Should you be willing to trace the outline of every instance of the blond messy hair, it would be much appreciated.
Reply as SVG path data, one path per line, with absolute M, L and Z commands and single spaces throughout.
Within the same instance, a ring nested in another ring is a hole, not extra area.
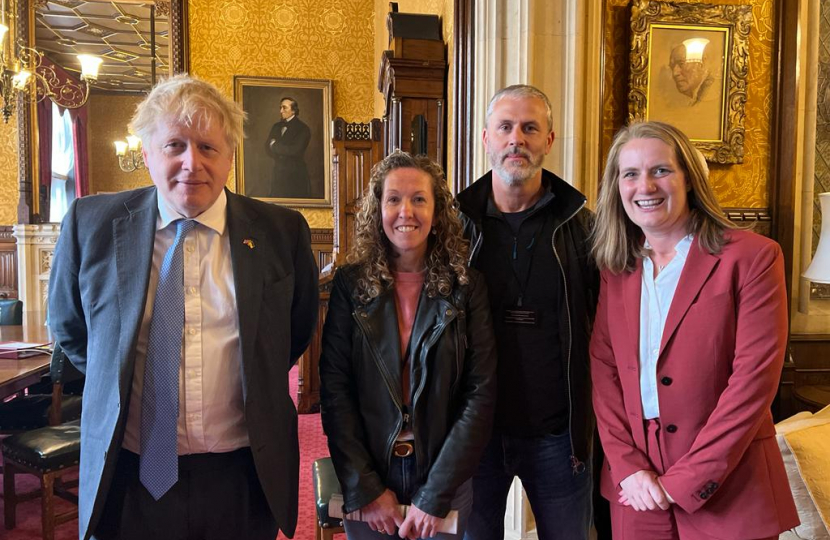
M 678 163 L 690 187 L 687 200 L 691 212 L 687 232 L 695 235 L 701 248 L 713 254 L 718 253 L 729 240 L 724 234 L 726 230 L 738 227 L 727 219 L 708 181 L 708 168 L 702 155 L 694 146 L 685 134 L 673 126 L 660 122 L 636 122 L 623 128 L 616 134 L 608 156 L 598 198 L 595 226 L 592 235 L 592 252 L 600 269 L 607 269 L 616 274 L 633 270 L 637 259 L 649 256 L 642 243 L 643 231 L 629 219 L 625 211 L 619 192 L 619 158 L 623 146 L 634 139 L 658 139 L 673 149 Z
M 386 178 L 394 169 L 413 168 L 425 173 L 430 177 L 435 203 L 433 226 L 434 234 L 430 234 L 426 257 L 426 274 L 424 287 L 429 297 L 450 296 L 455 281 L 461 284 L 468 284 L 466 261 L 468 245 L 462 234 L 462 226 L 454 199 L 449 190 L 442 167 L 425 156 L 413 156 L 398 149 L 374 166 L 368 188 L 361 200 L 356 219 L 354 243 L 346 259 L 360 267 L 356 295 L 360 303 L 367 304 L 393 285 L 394 280 L 390 266 L 391 244 L 383 231 L 381 202 Z
M 243 125 L 246 115 L 239 104 L 227 98 L 214 86 L 187 74 L 180 74 L 168 78 L 158 83 L 138 106 L 129 126 L 130 131 L 138 136 L 144 145 L 148 145 L 154 135 L 160 121 L 164 121 L 194 127 L 200 131 L 208 130 L 214 121 L 218 122 L 231 149 L 235 150 L 243 139 Z

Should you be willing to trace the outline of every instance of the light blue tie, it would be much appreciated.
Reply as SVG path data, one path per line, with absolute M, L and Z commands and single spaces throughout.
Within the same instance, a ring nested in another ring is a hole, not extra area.
M 175 240 L 165 255 L 161 265 L 150 327 L 146 358 L 141 406 L 140 445 L 140 480 L 155 500 L 159 499 L 178 481 L 177 428 L 179 405 L 179 372 L 181 357 L 184 317 L 183 253 L 184 238 L 198 223 L 193 220 L 178 220 Z

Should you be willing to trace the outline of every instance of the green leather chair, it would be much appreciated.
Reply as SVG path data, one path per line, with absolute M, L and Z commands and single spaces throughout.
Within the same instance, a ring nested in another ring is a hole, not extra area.
M 65 483 L 61 481 L 61 475 L 78 467 L 80 457 L 80 420 L 71 423 L 46 427 L 10 436 L 2 441 L 3 466 L 4 524 L 6 529 L 11 531 L 16 525 L 16 506 L 20 503 L 40 497 L 42 516 L 42 539 L 47 540 L 54 540 L 55 525 L 75 519 L 78 514 L 77 507 L 60 514 L 55 513 L 55 496 L 60 497 L 77 505 L 77 495 L 68 490 L 77 486 L 77 480 Z M 31 474 L 40 477 L 41 488 L 32 492 L 20 494 L 15 490 L 15 478 L 16 474 Z
M 17 299 L 2 298 L 4 299 L 0 299 L 0 325 L 23 325 L 23 302 Z
M 316 460 L 312 465 L 313 485 L 317 515 L 315 530 L 316 540 L 332 540 L 335 534 L 344 532 L 342 520 L 329 517 L 329 506 L 332 493 L 341 493 L 340 485 L 330 458 L 326 457 Z

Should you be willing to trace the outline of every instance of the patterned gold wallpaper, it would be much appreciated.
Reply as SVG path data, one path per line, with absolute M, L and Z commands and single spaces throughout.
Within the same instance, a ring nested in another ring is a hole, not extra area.
M 367 121 L 373 117 L 373 101 L 376 90 L 376 67 L 374 63 L 374 5 L 366 0 L 329 0 L 324 3 L 313 0 L 189 0 L 191 73 L 215 84 L 228 95 L 233 96 L 233 75 L 322 79 L 332 79 L 334 95 L 334 117 L 340 116 L 349 121 Z M 312 228 L 332 227 L 333 223 L 331 209 L 301 209 Z M 235 179 L 232 175 L 228 186 L 234 190 Z
M 773 91 L 775 21 L 776 15 L 773 0 L 689 0 L 689 3 L 730 4 L 750 4 L 752 8 L 752 26 L 749 41 L 748 95 L 746 109 L 744 163 L 735 165 L 710 164 L 710 180 L 723 207 L 766 208 L 769 204 L 769 190 L 772 179 L 770 170 L 771 162 L 770 152 Z M 606 4 L 606 24 L 604 35 L 606 55 L 605 62 L 606 67 L 603 110 L 602 155 L 606 154 L 615 133 L 627 120 L 628 58 L 630 34 L 630 2 L 626 0 L 608 0 Z
M 6 124 L 0 123 L 0 225 L 10 225 L 17 222 L 18 186 L 18 143 L 16 123 L 14 117 Z
M 123 140 L 127 134 L 127 126 L 142 96 L 134 95 L 92 94 L 89 100 L 89 155 L 94 157 L 90 162 L 90 193 L 122 191 L 150 185 L 152 182 L 145 168 L 127 174 L 121 170 L 114 152 L 113 140 Z
M 215 84 L 229 96 L 233 95 L 233 75 L 329 79 L 333 80 L 334 100 L 333 117 L 340 116 L 349 121 L 367 121 L 375 116 L 378 62 L 386 38 L 385 21 L 388 3 L 378 0 L 331 0 L 323 4 L 313 0 L 189 0 L 191 73 Z M 112 156 L 111 140 L 122 135 L 133 107 L 107 107 L 109 96 L 94 97 L 91 122 L 90 153 L 94 156 Z M 16 131 L 12 124 L 0 128 L 0 224 L 16 222 L 17 190 L 17 146 Z M 150 181 L 145 172 L 121 173 L 112 159 L 93 161 L 91 191 L 115 191 L 147 185 Z M 451 42 L 453 3 L 449 0 L 401 0 L 400 11 L 441 14 L 443 21 L 445 41 Z M 324 209 L 301 209 L 312 227 L 332 227 L 332 212 Z M 448 122 L 452 117 L 452 100 L 448 104 Z M 235 190 L 233 171 L 228 186 Z M 376 40 L 379 20 L 381 36 Z M 453 58 L 451 47 L 447 58 Z

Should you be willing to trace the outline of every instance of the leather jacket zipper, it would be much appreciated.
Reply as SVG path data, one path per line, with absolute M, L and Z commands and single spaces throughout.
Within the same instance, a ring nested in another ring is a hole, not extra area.
M 559 265 L 562 276 L 568 328 L 568 342 L 566 364 L 567 396 L 568 396 L 568 424 L 571 449 L 571 454 L 570 458 L 573 474 L 579 474 L 585 470 L 585 464 L 579 460 L 576 456 L 573 440 L 572 430 L 573 410 L 571 383 L 571 354 L 573 337 L 567 278 L 561 259 L 555 245 L 555 239 L 557 232 L 581 210 L 585 205 L 587 201 L 583 201 L 581 205 L 566 219 L 561 222 L 554 230 L 551 239 L 552 250 Z
M 403 405 L 390 382 L 390 378 L 382 362 L 379 354 L 373 343 L 368 339 L 369 333 L 362 318 L 357 313 L 353 311 L 352 315 L 364 335 L 364 338 L 374 358 L 376 364 L 381 374 L 390 396 L 397 408 L 400 414 L 398 422 L 394 431 L 387 443 L 387 471 L 391 466 L 391 461 L 394 444 L 403 426 L 412 419 L 408 413 L 405 413 Z
M 421 350 L 419 357 L 419 362 L 421 363 L 422 369 L 419 385 L 412 399 L 410 418 L 414 432 L 415 411 L 418 400 L 424 388 L 426 379 L 426 374 L 422 371 L 426 370 L 426 365 L 425 358 L 429 351 L 437 341 L 443 333 L 448 324 L 455 318 L 448 315 L 442 322 L 440 326 L 435 329 L 429 339 Z M 416 435 L 414 447 L 416 456 L 416 467 L 420 467 L 424 461 L 421 450 L 421 446 L 418 441 Z M 419 474 L 421 473 L 419 468 Z

